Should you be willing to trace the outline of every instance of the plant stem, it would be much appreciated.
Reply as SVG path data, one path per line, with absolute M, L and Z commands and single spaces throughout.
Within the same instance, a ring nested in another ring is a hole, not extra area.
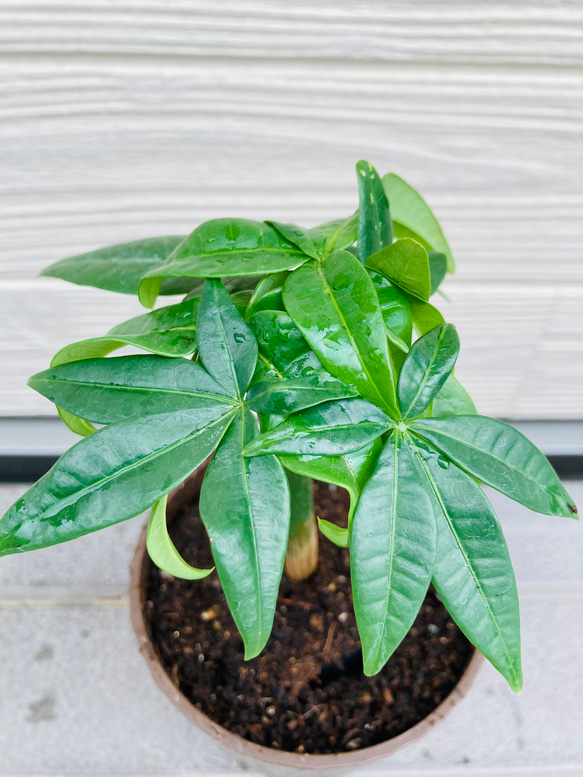
M 304 580 L 316 570 L 318 563 L 318 535 L 313 502 L 313 483 L 312 479 L 286 471 L 290 489 L 291 501 L 291 517 L 290 530 L 285 565 L 285 571 L 289 578 L 296 581 Z

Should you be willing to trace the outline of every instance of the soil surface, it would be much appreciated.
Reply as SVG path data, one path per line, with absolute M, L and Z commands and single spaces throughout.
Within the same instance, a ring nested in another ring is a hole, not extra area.
M 194 705 L 230 731 L 263 746 L 301 753 L 329 753 L 355 750 L 382 742 L 408 729 L 432 712 L 452 691 L 472 656 L 472 647 L 453 622 L 433 590 L 429 591 L 415 625 L 379 675 L 372 677 L 363 676 L 361 651 L 352 605 L 348 550 L 338 548 L 321 536 L 319 571 L 300 584 L 283 577 L 271 638 L 261 656 L 247 662 L 243 661 L 243 644 L 230 615 L 216 573 L 203 580 L 191 582 L 173 578 L 151 564 L 145 614 L 156 650 L 173 682 Z M 186 560 L 197 567 L 213 566 L 209 543 L 195 503 L 182 509 L 170 525 L 171 537 Z M 316 514 L 345 526 L 349 497 L 343 489 L 315 483 Z

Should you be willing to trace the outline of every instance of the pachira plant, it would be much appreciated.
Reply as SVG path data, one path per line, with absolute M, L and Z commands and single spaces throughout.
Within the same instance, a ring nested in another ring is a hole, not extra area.
M 517 691 L 522 687 L 519 608 L 515 579 L 501 527 L 481 484 L 485 484 L 537 512 L 576 518 L 576 508 L 543 454 L 512 426 L 477 414 L 471 398 L 453 375 L 460 346 L 456 330 L 429 300 L 455 265 L 439 224 L 420 195 L 395 174 L 381 179 L 369 163 L 357 163 L 359 206 L 354 215 L 305 230 L 293 224 L 227 219 L 207 221 L 185 237 L 163 237 L 116 246 L 64 260 L 48 268 L 43 274 L 114 291 L 135 294 L 149 308 L 163 295 L 186 294 L 181 302 L 158 308 L 117 326 L 104 336 L 74 343 L 56 353 L 50 368 L 32 377 L 28 384 L 56 404 L 65 423 L 84 437 L 0 519 L 0 555 L 47 547 L 128 519 L 151 507 L 147 546 L 153 561 L 172 575 L 195 580 L 214 571 L 190 567 L 179 555 L 167 532 L 166 495 L 211 457 L 201 488 L 200 513 L 207 530 L 216 569 L 249 659 L 264 649 L 271 630 L 282 571 L 299 580 L 308 577 L 317 566 L 318 536 L 312 496 L 312 478 L 348 489 L 351 502 L 347 528 L 320 520 L 319 528 L 328 540 L 349 548 L 355 613 L 362 642 L 364 673 L 377 674 L 410 629 L 431 582 L 459 627 Z M 146 353 L 123 356 L 109 355 L 127 344 Z

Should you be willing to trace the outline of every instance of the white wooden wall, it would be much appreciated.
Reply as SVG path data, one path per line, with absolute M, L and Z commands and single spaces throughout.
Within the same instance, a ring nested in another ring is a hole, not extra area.
M 43 266 L 65 256 L 107 244 L 160 234 L 184 234 L 205 218 L 231 215 L 312 223 L 351 212 L 356 205 L 354 162 L 366 157 L 382 172 L 396 171 L 422 191 L 442 221 L 460 268 L 445 288 L 452 304 L 443 304 L 444 315 L 459 326 L 463 346 L 458 375 L 474 395 L 482 412 L 509 418 L 581 418 L 583 414 L 583 5 L 580 0 L 400 0 L 218 0 L 0 0 L 0 415 L 51 415 L 53 406 L 25 387 L 27 375 L 45 368 L 53 352 L 71 340 L 98 334 L 140 310 L 135 299 L 70 286 L 60 281 L 34 277 Z

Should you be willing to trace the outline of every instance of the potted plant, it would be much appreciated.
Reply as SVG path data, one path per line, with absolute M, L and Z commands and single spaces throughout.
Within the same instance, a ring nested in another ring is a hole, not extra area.
M 488 485 L 537 512 L 576 518 L 576 507 L 542 453 L 512 426 L 480 415 L 453 373 L 460 346 L 457 333 L 429 300 L 455 265 L 441 229 L 423 199 L 397 175 L 381 179 L 369 163 L 357 163 L 359 206 L 354 215 L 309 229 L 276 222 L 218 219 L 204 223 L 188 236 L 144 240 L 67 259 L 48 268 L 43 274 L 123 293 L 135 293 L 151 309 L 160 295 L 186 294 L 183 300 L 122 323 L 104 336 L 71 344 L 57 353 L 49 369 L 32 377 L 28 384 L 55 403 L 65 423 L 84 437 L 0 519 L 0 555 L 42 548 L 129 519 L 152 507 L 146 545 L 153 562 L 173 579 L 204 580 L 216 569 L 224 597 L 243 643 L 245 660 L 260 656 L 271 636 L 282 574 L 309 587 L 318 562 L 318 529 L 349 558 L 357 630 L 362 644 L 358 678 L 376 677 L 409 632 L 431 585 L 462 632 L 518 692 L 522 686 L 518 600 L 513 572 L 502 530 L 481 485 Z M 166 519 L 167 496 L 192 475 L 213 563 L 203 568 L 187 562 L 171 540 Z M 346 526 L 315 516 L 312 479 L 346 489 L 350 500 Z M 354 736 L 339 748 L 353 751 L 347 764 L 367 758 Z M 127 344 L 147 353 L 125 356 L 108 356 Z M 315 686 L 322 679 L 311 668 L 304 679 Z M 333 639 L 328 629 L 324 653 Z

